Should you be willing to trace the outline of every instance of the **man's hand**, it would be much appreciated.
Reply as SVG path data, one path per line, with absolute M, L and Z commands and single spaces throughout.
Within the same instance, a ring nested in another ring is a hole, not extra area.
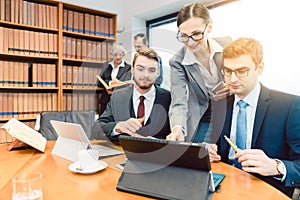
M 131 119 L 117 123 L 115 127 L 115 131 L 121 133 L 125 133 L 136 137 L 138 134 L 135 132 L 138 130 L 142 127 L 142 124 L 138 121 L 140 120 L 133 118 L 129 118 Z
M 166 138 L 167 140 L 176 141 L 184 141 L 184 135 L 182 129 L 179 127 L 175 127 L 169 135 L 168 134 Z
M 217 154 L 217 152 L 218 148 L 216 144 L 211 144 L 204 142 L 202 143 L 205 144 L 208 148 L 210 162 L 216 162 L 221 160 L 221 156 Z
M 277 167 L 276 169 L 277 164 L 275 160 L 268 157 L 262 150 L 258 149 L 249 149 L 245 150 L 241 150 L 235 154 L 235 158 L 238 158 L 238 160 L 241 164 L 242 165 L 242 169 L 247 172 L 256 173 L 260 174 L 264 176 L 274 176 L 278 174 Z

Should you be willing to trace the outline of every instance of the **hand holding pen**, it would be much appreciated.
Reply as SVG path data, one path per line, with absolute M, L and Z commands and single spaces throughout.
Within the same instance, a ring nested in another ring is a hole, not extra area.
M 240 151 L 240 149 L 236 146 L 232 140 L 225 135 L 224 136 L 225 139 L 229 144 L 235 151 L 236 152 Z

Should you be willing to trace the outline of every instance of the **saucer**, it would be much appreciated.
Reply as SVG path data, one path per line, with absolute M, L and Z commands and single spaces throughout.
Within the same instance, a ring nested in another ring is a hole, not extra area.
M 69 168 L 69 170 L 76 173 L 87 174 L 92 174 L 104 169 L 109 165 L 106 162 L 99 160 L 99 165 L 97 167 L 90 169 L 84 170 L 86 169 L 80 169 L 80 163 L 78 162 L 71 163 L 68 168 Z

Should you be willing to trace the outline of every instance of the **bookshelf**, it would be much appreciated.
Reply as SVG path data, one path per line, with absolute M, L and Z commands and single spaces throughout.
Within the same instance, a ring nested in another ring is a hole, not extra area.
M 0 46 L 0 125 L 6 122 L 12 117 L 27 123 L 32 127 L 36 119 L 36 115 L 43 111 L 86 110 L 98 110 L 98 104 L 99 94 L 102 89 L 97 87 L 96 76 L 100 72 L 102 64 L 110 59 L 108 50 L 116 38 L 117 16 L 114 14 L 73 5 L 66 3 L 56 1 L 44 0 L 0 0 L 0 41 L 4 41 Z

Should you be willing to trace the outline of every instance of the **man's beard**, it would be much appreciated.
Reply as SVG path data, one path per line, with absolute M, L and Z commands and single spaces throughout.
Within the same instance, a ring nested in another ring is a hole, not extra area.
M 143 90 L 147 90 L 147 89 L 151 88 L 154 83 L 150 82 L 144 85 L 142 85 L 137 81 L 135 79 L 135 81 L 139 88 Z M 149 81 L 148 79 L 147 81 Z
M 143 86 L 139 86 L 142 90 L 146 90 L 150 88 L 151 88 L 152 84 L 150 85 L 151 84 Z

